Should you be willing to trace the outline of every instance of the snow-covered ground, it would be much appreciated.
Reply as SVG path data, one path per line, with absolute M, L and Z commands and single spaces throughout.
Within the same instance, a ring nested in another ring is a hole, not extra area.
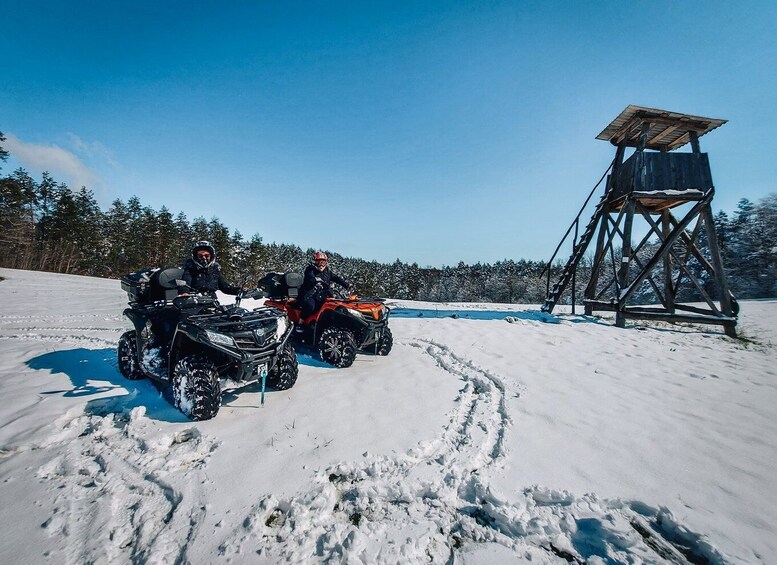
M 400 302 L 391 323 L 396 345 L 389 357 L 359 356 L 351 369 L 333 369 L 308 356 L 300 356 L 300 378 L 292 390 L 269 393 L 262 408 L 256 386 L 227 396 L 216 419 L 198 424 L 185 420 L 149 381 L 125 381 L 117 371 L 115 345 L 129 323 L 121 316 L 126 300 L 118 281 L 0 269 L 0 426 L 0 563 L 261 563 L 329 561 L 337 563 L 682 562 L 692 553 L 696 562 L 777 563 L 777 349 L 777 301 L 743 302 L 740 328 L 745 340 L 731 340 L 712 327 L 641 325 L 620 330 L 606 320 L 569 315 L 545 316 L 534 308 L 499 305 L 437 305 Z

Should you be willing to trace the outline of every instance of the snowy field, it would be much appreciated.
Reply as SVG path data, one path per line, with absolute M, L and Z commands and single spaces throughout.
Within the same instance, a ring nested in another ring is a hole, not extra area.
M 0 438 L 0 563 L 401 563 L 616 562 L 777 563 L 777 301 L 743 302 L 740 329 L 746 340 L 731 340 L 714 328 L 649 324 L 616 329 L 610 321 L 571 315 L 547 316 L 530 307 L 393 302 L 395 347 L 388 357 L 359 356 L 352 368 L 337 370 L 301 354 L 299 381 L 290 391 L 269 392 L 262 408 L 256 386 L 226 396 L 215 420 L 189 423 L 148 381 L 125 381 L 117 371 L 115 348 L 120 334 L 131 326 L 121 315 L 127 301 L 118 281 L 0 269 Z

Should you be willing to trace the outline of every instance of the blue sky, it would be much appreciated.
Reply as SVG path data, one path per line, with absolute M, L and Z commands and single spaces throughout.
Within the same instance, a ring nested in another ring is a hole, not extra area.
M 774 127 L 777 122 L 777 2 L 251 2 L 45 2 L 0 0 L 2 51 L 0 58 L 0 125 L 12 154 L 3 174 L 21 165 L 38 178 L 43 169 L 75 188 L 86 183 L 106 210 L 112 200 L 138 195 L 145 205 L 185 212 L 189 218 L 215 216 L 244 235 L 383 261 L 400 259 L 426 266 L 506 259 L 547 259 L 615 152 L 611 145 L 593 138 L 630 103 L 728 120 L 728 124 L 700 139 L 709 155 L 717 191 L 713 209 L 732 211 L 741 197 L 755 200 L 777 190 Z

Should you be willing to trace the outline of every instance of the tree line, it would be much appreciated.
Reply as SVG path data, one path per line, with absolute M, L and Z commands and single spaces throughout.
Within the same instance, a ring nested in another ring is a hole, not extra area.
M 188 219 L 183 212 L 174 213 L 164 206 L 159 211 L 145 205 L 135 195 L 126 201 L 117 198 L 104 212 L 86 186 L 74 191 L 45 172 L 38 181 L 22 168 L 0 178 L 0 267 L 117 278 L 126 273 L 156 266 L 181 265 L 189 255 L 193 241 L 208 240 L 218 249 L 218 259 L 226 276 L 232 280 L 248 284 L 268 271 L 301 271 L 309 262 L 314 251 L 291 244 L 265 243 L 258 233 L 247 239 L 238 230 L 232 231 L 216 217 Z M 474 302 L 541 303 L 546 295 L 546 280 L 539 277 L 547 262 L 520 259 L 433 268 L 405 263 L 398 259 L 390 264 L 344 256 L 327 250 L 333 270 L 354 283 L 360 294 L 413 300 Z M 754 203 L 744 198 L 731 216 L 721 211 L 714 217 L 729 285 L 739 298 L 777 297 L 777 194 L 772 194 Z M 582 291 L 590 273 L 590 260 L 583 260 L 578 268 L 577 296 L 582 298 Z M 563 262 L 551 267 L 551 285 L 563 267 Z M 690 290 L 678 300 L 696 300 L 695 290 Z M 8 153 L 0 146 L 0 161 L 7 159 Z M 705 274 L 699 265 L 699 279 L 704 281 Z

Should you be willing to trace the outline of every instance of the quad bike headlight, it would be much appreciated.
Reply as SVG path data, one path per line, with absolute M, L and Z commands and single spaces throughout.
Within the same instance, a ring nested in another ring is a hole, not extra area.
M 373 319 L 376 320 L 380 320 L 382 317 L 382 306 L 377 306 L 379 307 L 373 307 L 370 309 L 370 313 Z
M 282 316 L 277 319 L 276 336 L 276 340 L 280 340 L 286 332 L 289 325 L 288 319 L 286 316 Z
M 216 332 L 206 330 L 206 334 L 210 342 L 216 344 L 231 347 L 236 347 L 234 340 L 231 336 L 226 335 Z
M 346 309 L 346 311 L 357 318 L 362 319 L 363 317 L 363 313 L 359 312 L 358 310 L 352 309 Z

